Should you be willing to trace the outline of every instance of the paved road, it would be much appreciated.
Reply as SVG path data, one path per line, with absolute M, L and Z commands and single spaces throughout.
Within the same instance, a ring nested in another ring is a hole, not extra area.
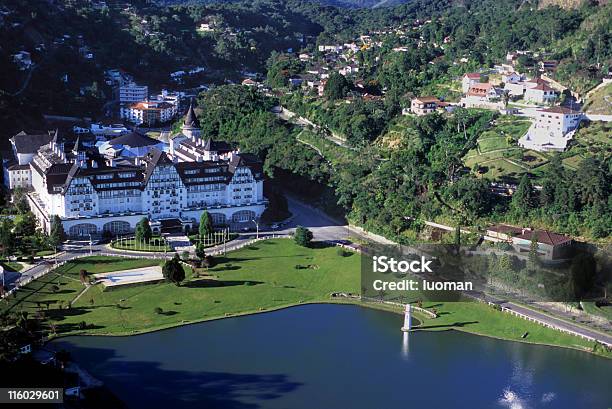
M 546 323 L 560 329 L 565 330 L 572 331 L 582 335 L 596 339 L 609 345 L 612 345 L 612 336 L 571 323 L 534 310 L 511 302 L 506 301 L 499 303 L 501 306 Z

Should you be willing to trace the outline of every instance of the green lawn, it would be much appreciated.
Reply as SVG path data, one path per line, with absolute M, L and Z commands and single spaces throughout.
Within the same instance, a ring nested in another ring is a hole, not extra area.
M 110 245 L 114 248 L 124 250 L 141 251 L 160 252 L 171 251 L 171 248 L 162 237 L 153 237 L 148 243 L 138 242 L 134 238 L 124 239 L 120 239 L 114 242 Z
M 180 286 L 168 283 L 148 284 L 104 291 L 100 285 L 91 286 L 69 309 L 65 308 L 84 288 L 77 278 L 81 269 L 94 273 L 156 265 L 160 261 L 145 259 L 128 259 L 98 256 L 75 260 L 19 291 L 16 297 L 2 304 L 2 310 L 34 312 L 49 303 L 48 320 L 55 325 L 58 333 L 67 334 L 79 333 L 116 335 L 139 333 L 194 322 L 285 307 L 302 303 L 335 301 L 329 297 L 332 292 L 360 293 L 360 256 L 352 253 L 348 256 L 341 256 L 335 247 L 303 248 L 286 239 L 263 241 L 230 253 L 226 257 L 216 259 L 220 263 L 210 270 L 201 269 L 195 272 L 188 268 L 186 281 Z M 437 319 L 418 318 L 423 321 L 422 328 L 429 330 L 454 329 L 511 340 L 524 340 L 520 337 L 528 331 L 527 342 L 573 347 L 586 350 L 592 346 L 589 342 L 557 332 L 495 310 L 489 306 L 475 302 L 458 302 L 454 303 L 425 303 L 425 308 L 436 308 L 440 315 Z M 81 331 L 79 323 L 84 321 L 90 327 Z M 159 307 L 162 313 L 154 311 Z
M 0 264 L 4 269 L 6 271 L 12 272 L 16 272 L 21 271 L 24 267 L 22 263 L 10 261 L 2 261 L 4 262 L 0 262 Z
M 470 168 L 479 167 L 478 175 L 490 179 L 498 179 L 504 177 L 517 178 L 529 168 L 540 166 L 548 161 L 532 151 L 523 151 L 517 144 L 517 140 L 525 134 L 531 123 L 527 118 L 513 116 L 502 116 L 495 120 L 490 127 L 479 136 L 476 147 L 468 152 L 463 159 L 465 165 Z
M 455 302 L 451 303 L 423 303 L 425 308 L 434 305 L 440 315 L 437 319 L 425 321 L 421 328 L 429 330 L 443 330 L 451 328 L 457 328 L 469 332 L 498 338 L 518 341 L 570 347 L 580 349 L 590 350 L 594 346 L 591 342 L 557 331 L 542 326 L 505 313 L 500 312 L 485 304 L 477 302 Z M 527 338 L 522 338 L 524 333 L 528 333 Z M 612 357 L 612 353 L 607 355 Z
M 487 138 L 479 139 L 478 144 L 480 151 L 484 153 L 495 150 L 508 148 L 509 146 L 506 137 L 500 136 L 498 137 L 491 137 Z

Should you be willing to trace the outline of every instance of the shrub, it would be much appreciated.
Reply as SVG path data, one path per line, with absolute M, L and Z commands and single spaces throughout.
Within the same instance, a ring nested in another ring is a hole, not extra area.
M 85 328 L 86 330 L 88 326 L 86 322 L 85 321 L 81 321 L 78 325 L 79 329 L 84 330 Z
M 344 249 L 345 248 L 339 247 L 337 250 L 337 255 L 341 257 L 347 257 L 351 255 L 352 254 Z
M 306 228 L 298 225 L 295 231 L 294 239 L 296 243 L 297 244 L 304 247 L 309 247 L 313 238 L 313 234 L 310 230 Z
M 156 315 L 157 313 L 158 315 L 163 313 L 163 309 L 159 307 L 155 307 L 154 311 Z

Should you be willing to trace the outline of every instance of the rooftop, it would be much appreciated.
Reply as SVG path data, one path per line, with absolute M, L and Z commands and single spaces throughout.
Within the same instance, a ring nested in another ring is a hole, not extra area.
M 161 143 L 160 141 L 149 137 L 145 135 L 138 132 L 131 132 L 120 136 L 109 141 L 109 144 L 114 146 L 119 145 L 126 145 L 132 147 L 141 147 L 155 145 Z

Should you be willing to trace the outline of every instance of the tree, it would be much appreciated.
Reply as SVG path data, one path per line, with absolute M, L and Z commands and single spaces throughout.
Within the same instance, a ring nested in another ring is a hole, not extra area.
M 87 277 L 87 271 L 83 269 L 81 269 L 79 273 L 80 282 L 83 284 L 86 284 L 88 280 Z
M 27 214 L 30 210 L 25 191 L 21 187 L 14 190 L 13 196 L 14 206 L 19 214 Z
M 330 100 L 334 100 L 341 99 L 345 98 L 351 87 L 350 84 L 344 76 L 338 73 L 332 73 L 329 77 L 325 86 L 324 91 L 324 96 Z
M 180 261 L 178 254 L 174 254 L 176 255 L 171 259 L 166 261 L 162 269 L 162 273 L 166 280 L 167 281 L 175 283 L 178 286 L 185 278 L 185 272 L 183 267 Z
M 305 247 L 309 247 L 313 238 L 313 234 L 310 230 L 306 228 L 301 226 L 297 226 L 294 237 L 295 242 L 299 245 Z
M 592 254 L 582 252 L 575 256 L 572 260 L 570 268 L 571 282 L 573 285 L 574 293 L 573 295 L 578 299 L 580 299 L 587 295 L 594 287 L 596 279 L 596 261 Z
M 147 217 L 143 217 L 136 225 L 135 233 L 136 241 L 140 243 L 141 242 L 149 242 L 151 239 L 153 234 L 150 225 L 149 221 Z
M 562 188 L 565 183 L 564 181 L 565 177 L 560 155 L 556 153 L 551 160 L 547 168 L 540 193 L 540 203 L 544 206 L 550 206 L 554 204 L 561 193 Z
M 213 228 L 212 219 L 209 213 L 206 210 L 202 212 L 200 219 L 199 229 L 199 233 L 200 239 L 203 239 L 209 236 L 214 231 Z
M 196 255 L 200 260 L 204 260 L 206 256 L 206 253 L 204 245 L 202 242 L 199 242 L 197 246 L 196 247 L 196 252 L 195 250 Z
M 539 246 L 538 241 L 538 235 L 536 231 L 532 231 L 531 241 L 530 244 L 529 259 L 530 269 L 534 270 L 536 268 L 538 261 L 538 250 Z
M 0 251 L 3 256 L 6 257 L 12 253 L 15 245 L 14 242 L 13 225 L 13 221 L 8 218 L 3 218 L 0 222 Z
M 32 236 L 36 233 L 37 223 L 36 217 L 30 212 L 26 212 L 23 216 L 15 225 L 14 231 L 15 235 L 22 238 L 25 237 Z
M 516 192 L 513 193 L 511 205 L 513 211 L 517 216 L 522 217 L 526 216 L 532 208 L 534 195 L 533 192 L 533 187 L 530 180 L 526 174 L 524 174 L 518 186 Z
M 54 215 L 52 220 L 51 229 L 49 236 L 49 242 L 53 247 L 57 247 L 66 240 L 66 236 L 61 219 L 58 215 Z

